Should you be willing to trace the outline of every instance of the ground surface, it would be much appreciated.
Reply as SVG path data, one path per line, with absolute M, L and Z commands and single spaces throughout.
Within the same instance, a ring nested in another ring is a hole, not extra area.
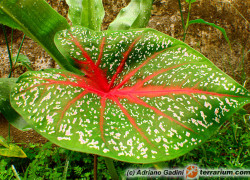
M 216 65 L 221 69 L 240 83 L 243 84 L 242 79 L 243 68 L 248 80 L 244 85 L 250 91 L 250 83 L 249 79 L 250 75 L 250 53 L 246 54 L 250 49 L 250 21 L 249 17 L 250 11 L 250 1 L 246 0 L 198 0 L 192 6 L 190 19 L 204 19 L 204 20 L 222 27 L 225 29 L 232 45 L 232 49 L 231 51 L 228 44 L 220 31 L 212 27 L 199 24 L 191 25 L 185 42 L 192 47 L 202 53 Z M 177 39 L 181 40 L 183 36 L 183 32 L 178 2 L 177 0 L 155 0 L 153 4 L 152 15 L 148 27 L 156 29 Z M 31 61 L 33 70 L 37 70 L 58 67 L 47 53 L 38 45 L 26 36 L 21 53 L 27 55 Z M 106 13 L 104 20 L 103 29 L 105 30 L 110 22 L 115 18 L 121 8 L 125 6 L 129 3 L 129 0 L 103 0 L 104 6 Z M 42 142 L 47 141 L 35 132 L 33 131 L 21 132 L 12 127 L 11 128 L 11 135 L 15 142 Z M 0 30 L 0 77 L 7 77 L 9 72 L 9 66 L 7 50 L 2 30 Z M 57 0 L 48 1 L 59 13 L 66 17 L 68 8 L 65 1 Z M 18 31 L 14 31 L 13 53 L 16 54 L 21 42 L 23 34 Z M 4 117 L 0 115 L 0 135 L 6 137 L 8 134 L 8 124 Z M 184 19 L 186 19 L 188 10 L 188 4 L 183 0 L 181 0 L 182 4 L 182 8 L 184 15 Z M 27 70 L 24 68 L 19 68 L 14 71 L 13 76 L 18 77 Z M 8 38 L 10 41 L 10 29 L 8 29 Z M 244 64 L 241 63 L 244 55 Z M 247 109 L 250 109 L 248 105 Z

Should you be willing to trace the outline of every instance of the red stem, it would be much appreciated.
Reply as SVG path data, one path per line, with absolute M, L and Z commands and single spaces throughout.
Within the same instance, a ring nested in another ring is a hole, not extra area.
M 119 73 L 121 73 L 121 71 L 122 71 L 126 61 L 129 55 L 132 50 L 132 49 L 136 43 L 140 40 L 141 36 L 139 36 L 139 37 L 135 39 L 129 47 L 127 51 L 125 53 L 124 51 L 123 58 L 124 59 L 122 59 L 120 64 L 117 69 L 115 74 L 113 76 L 109 85 L 109 89 L 108 87 L 109 91 L 113 86 L 114 82 L 116 79 Z

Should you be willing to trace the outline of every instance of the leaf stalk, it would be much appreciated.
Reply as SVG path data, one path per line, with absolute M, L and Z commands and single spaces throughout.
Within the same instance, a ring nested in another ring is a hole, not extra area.
M 181 16 L 181 19 L 184 32 L 185 30 L 185 25 L 183 16 L 181 3 L 180 0 L 178 0 L 179 7 Z
M 97 160 L 97 156 L 98 155 L 94 154 L 94 180 L 97 180 L 97 167 L 98 161 Z
M 21 180 L 16 170 L 14 165 L 11 165 L 12 169 L 13 172 L 17 180 Z
M 25 38 L 25 34 L 24 33 L 23 38 L 22 40 L 19 48 L 18 51 L 14 64 L 14 69 L 15 67 L 19 56 L 23 43 Z
M 189 2 L 189 6 L 187 19 L 186 24 L 184 29 L 183 42 L 184 42 L 186 37 L 187 31 L 189 25 L 189 21 L 191 9 L 191 4 L 192 4 L 191 0 Z
M 119 177 L 117 173 L 112 159 L 105 157 L 104 157 L 106 165 L 110 173 L 111 177 L 112 180 L 118 180 L 119 178 Z
M 8 53 L 10 66 L 10 71 L 8 77 L 9 78 L 10 78 L 12 74 L 12 69 L 13 65 L 12 62 L 13 64 L 11 54 L 8 42 L 6 30 L 4 25 L 2 25 L 3 32 L 5 37 L 6 44 Z

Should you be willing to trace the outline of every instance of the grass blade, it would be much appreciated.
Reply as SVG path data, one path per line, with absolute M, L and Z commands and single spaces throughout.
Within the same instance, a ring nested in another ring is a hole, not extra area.
M 213 23 L 206 22 L 205 20 L 201 19 L 195 19 L 197 20 L 193 20 L 189 21 L 188 26 L 192 24 L 198 23 L 203 24 L 205 24 L 213 27 L 216 28 L 221 31 L 221 32 L 228 43 L 230 47 L 231 50 L 231 46 L 230 41 L 226 33 L 225 29 L 221 27 L 216 25 Z

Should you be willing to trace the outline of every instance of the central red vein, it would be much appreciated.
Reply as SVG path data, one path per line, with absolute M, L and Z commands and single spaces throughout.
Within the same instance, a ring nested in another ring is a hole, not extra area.
M 100 117 L 100 121 L 99 126 L 100 124 L 101 137 L 104 142 L 106 142 L 104 136 L 104 131 L 103 127 L 104 123 L 104 114 L 106 103 L 106 98 L 104 97 L 99 101 L 101 102 Z
M 93 93 L 99 95 L 99 96 L 103 96 L 107 93 L 104 93 L 104 92 L 94 88 L 95 87 L 88 86 L 84 84 L 80 83 L 82 84 L 74 83 L 76 82 L 66 81 L 59 81 L 43 78 L 39 78 L 48 82 L 46 83 L 42 83 L 38 85 L 35 85 L 29 88 L 32 88 L 43 85 L 52 85 L 57 84 L 66 85 L 64 86 L 70 85 L 74 87 L 78 87 L 82 88 L 89 93 Z
M 99 66 L 100 65 L 103 54 L 104 44 L 105 46 L 105 39 L 106 39 L 104 36 L 102 40 L 99 48 L 100 50 L 97 63 L 96 62 L 96 66 Z
M 211 95 L 221 97 L 241 97 L 239 96 L 231 95 L 227 94 L 223 94 L 214 92 L 211 92 L 200 90 L 188 88 L 182 88 L 182 89 L 178 87 L 170 88 L 163 87 L 157 86 L 147 86 L 149 87 L 144 87 L 136 90 L 131 88 L 127 88 L 122 90 L 115 91 L 114 90 L 112 94 L 119 96 L 134 95 L 140 96 L 155 97 L 172 94 L 187 94 L 185 95 L 200 94 Z M 130 90 L 125 90 L 128 89 Z
M 114 97 L 112 99 L 118 106 L 122 111 L 124 115 L 128 118 L 129 121 L 132 125 L 140 134 L 148 143 L 154 147 L 154 145 L 152 143 L 143 132 L 138 126 L 134 119 L 132 118 L 128 112 L 122 105 L 119 101 L 118 98 Z
M 123 59 L 122 59 L 120 64 L 117 69 L 115 74 L 113 76 L 109 85 L 109 89 L 108 87 L 109 91 L 113 86 L 114 82 L 116 79 L 119 73 L 121 73 L 121 71 L 122 71 L 126 61 L 130 53 L 135 45 L 141 38 L 141 36 L 140 36 L 134 40 L 131 44 L 128 49 L 123 55 Z
M 138 104 L 140 104 L 148 108 L 153 110 L 154 112 L 155 110 L 155 113 L 168 119 L 173 122 L 174 122 L 179 125 L 185 128 L 186 129 L 190 130 L 190 131 L 194 132 L 193 130 L 180 122 L 167 115 L 158 109 L 152 106 L 151 106 L 140 99 L 134 96 L 130 95 L 129 94 L 128 100 L 129 100 Z
M 151 60 L 155 58 L 160 54 L 167 50 L 168 49 L 164 49 L 164 50 L 157 52 L 152 55 L 143 62 L 143 63 L 133 70 L 128 74 L 126 75 L 121 83 L 114 88 L 117 89 L 118 89 L 122 87 L 135 73 L 144 66 Z
M 133 89 L 135 89 L 139 87 L 142 87 L 144 83 L 161 74 L 170 70 L 175 69 L 181 66 L 188 64 L 191 64 L 189 63 L 184 63 L 179 65 L 178 65 L 171 67 L 170 67 L 166 69 L 162 69 L 148 76 L 144 79 L 141 81 L 135 84 L 132 88 Z
M 109 91 L 108 90 L 108 82 L 106 77 L 102 70 L 96 65 L 88 54 L 84 49 L 81 44 L 77 41 L 70 32 L 69 32 L 72 39 L 73 40 L 69 40 L 73 42 L 74 42 L 77 47 L 79 48 L 82 53 L 83 57 L 87 59 L 86 60 L 89 64 L 89 66 L 93 72 L 94 73 L 90 75 L 92 80 L 98 81 L 101 85 L 102 90 L 105 92 Z M 103 49 L 104 44 L 105 40 L 105 37 L 102 41 L 101 49 Z M 103 53 L 101 50 L 99 56 L 101 59 Z M 86 64 L 86 63 L 82 61 L 78 61 L 76 62 L 82 64 L 80 63 Z
M 72 103 L 73 104 L 78 100 L 80 99 L 88 93 L 89 92 L 84 91 L 82 92 L 76 97 L 69 102 L 68 103 L 64 108 L 61 113 L 61 115 L 59 121 L 57 123 L 57 128 L 58 126 L 58 125 L 62 120 L 66 112 L 70 107 L 71 105 L 72 107 Z

